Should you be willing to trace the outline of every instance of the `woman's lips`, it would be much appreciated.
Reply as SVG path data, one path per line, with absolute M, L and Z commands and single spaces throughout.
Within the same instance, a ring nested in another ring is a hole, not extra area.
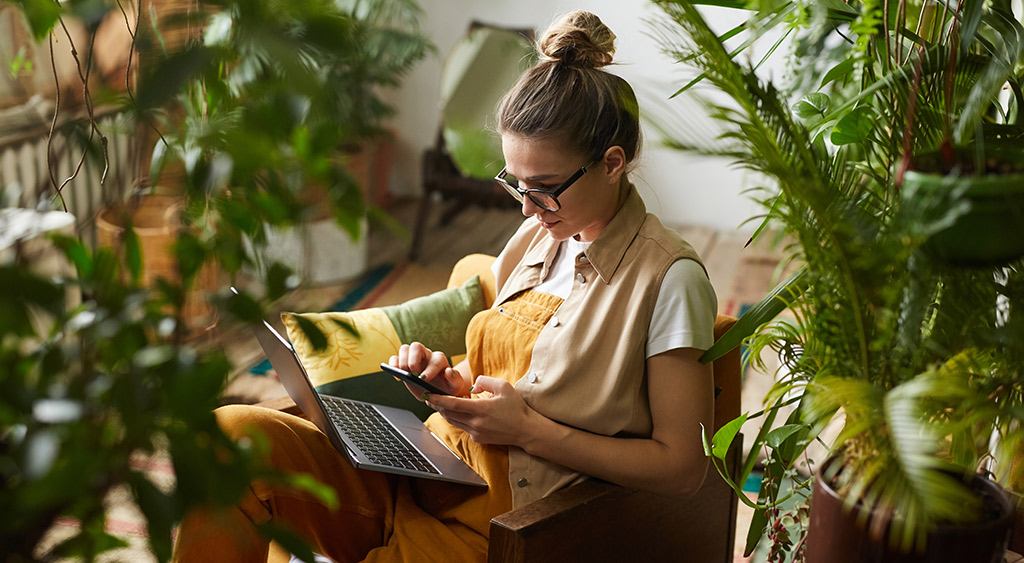
M 542 227 L 546 229 L 550 229 L 560 222 L 561 221 L 557 221 L 547 222 L 539 218 L 538 217 L 538 222 L 540 223 Z

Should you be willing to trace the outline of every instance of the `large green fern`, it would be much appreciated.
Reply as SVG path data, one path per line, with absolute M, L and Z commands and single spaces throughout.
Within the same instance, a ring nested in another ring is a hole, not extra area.
M 836 62 L 834 51 L 805 54 L 803 71 L 816 77 L 792 82 L 813 85 L 815 92 L 782 91 L 740 61 L 711 28 L 693 2 L 656 0 L 668 18 L 654 24 L 662 46 L 723 96 L 706 98 L 709 115 L 725 128 L 719 143 L 692 143 L 677 135 L 670 144 L 682 150 L 725 157 L 767 179 L 755 192 L 767 210 L 765 222 L 795 239 L 791 258 L 803 266 L 755 307 L 702 359 L 711 360 L 746 338 L 749 359 L 771 350 L 782 361 L 779 380 L 766 398 L 765 423 L 769 426 L 783 406 L 795 404 L 798 410 L 781 429 L 758 434 L 743 469 L 749 471 L 761 449 L 768 449 L 767 470 L 792 467 L 827 422 L 841 412 L 844 426 L 832 449 L 838 460 L 830 476 L 849 501 L 877 509 L 891 519 L 891 538 L 907 549 L 920 545 L 932 524 L 973 518 L 973 498 L 954 475 L 974 472 L 991 453 L 1004 459 L 1021 438 L 1017 429 L 1024 416 L 1019 367 L 1024 350 L 1024 321 L 999 309 L 1021 307 L 1021 263 L 993 269 L 969 269 L 941 263 L 922 250 L 924 242 L 965 211 L 952 194 L 933 199 L 908 197 L 900 185 L 901 170 L 913 155 L 939 149 L 952 140 L 973 140 L 980 120 L 991 119 L 994 88 L 1010 82 L 1015 97 L 1021 80 L 1009 68 L 1021 64 L 1021 26 L 1012 22 L 1005 2 L 965 2 L 962 12 L 927 7 L 916 12 L 899 2 L 901 12 L 883 13 L 883 2 L 757 2 L 752 21 L 763 22 L 781 14 L 811 30 L 801 39 L 823 47 L 826 25 L 840 34 L 842 61 Z M 771 503 L 789 495 L 773 482 L 762 487 L 752 527 L 766 527 Z M 746 552 L 752 551 L 761 530 L 752 529 Z M 784 308 L 791 312 L 786 319 L 772 320 Z M 998 44 L 992 30 L 1011 37 Z M 990 452 L 993 435 L 1002 447 Z

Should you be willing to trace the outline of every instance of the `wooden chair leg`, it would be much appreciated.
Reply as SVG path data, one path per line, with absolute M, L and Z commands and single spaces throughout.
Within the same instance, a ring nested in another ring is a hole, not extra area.
M 426 189 L 419 204 L 416 218 L 413 235 L 410 246 L 408 257 L 409 261 L 414 262 L 418 259 L 422 250 L 422 243 L 427 219 L 432 203 L 432 191 Z

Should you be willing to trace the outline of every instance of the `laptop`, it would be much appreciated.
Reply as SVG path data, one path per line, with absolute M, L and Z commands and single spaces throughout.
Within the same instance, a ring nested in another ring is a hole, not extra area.
M 411 411 L 318 393 L 313 386 L 298 357 L 287 340 L 265 320 L 255 331 L 259 342 L 289 395 L 304 413 L 330 440 L 333 446 L 356 467 L 388 473 L 474 485 L 487 486 L 487 482 L 450 449 L 419 420 Z

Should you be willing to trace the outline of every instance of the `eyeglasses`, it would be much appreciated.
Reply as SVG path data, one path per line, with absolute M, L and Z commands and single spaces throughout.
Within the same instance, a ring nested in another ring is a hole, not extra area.
M 502 185 L 506 191 L 521 203 L 524 201 L 524 197 L 528 197 L 535 205 L 549 212 L 556 212 L 560 210 L 560 204 L 557 197 L 569 188 L 581 177 L 587 173 L 589 167 L 595 165 L 596 161 L 583 166 L 556 189 L 552 191 L 536 189 L 524 189 L 519 187 L 519 180 L 507 173 L 507 167 L 503 169 L 494 179 Z

